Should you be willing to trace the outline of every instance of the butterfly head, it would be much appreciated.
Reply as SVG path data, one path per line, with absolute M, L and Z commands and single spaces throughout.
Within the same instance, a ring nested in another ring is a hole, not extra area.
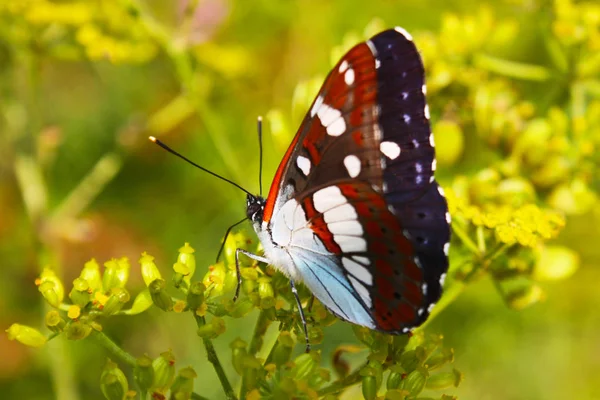
M 252 222 L 257 223 L 262 222 L 265 205 L 265 199 L 259 196 L 255 196 L 251 194 L 247 194 L 247 207 L 246 212 L 247 216 Z

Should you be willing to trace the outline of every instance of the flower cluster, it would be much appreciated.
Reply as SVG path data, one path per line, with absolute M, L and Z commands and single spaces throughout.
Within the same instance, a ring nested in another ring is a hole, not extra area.
M 117 2 L 95 2 L 81 1 L 55 2 L 47 0 L 9 0 L 0 4 L 0 21 L 3 25 L 0 29 L 0 37 L 5 36 L 11 42 L 17 45 L 33 46 L 59 58 L 78 58 L 83 55 L 92 60 L 107 60 L 113 63 L 145 63 L 156 55 L 158 46 L 137 13 Z
M 103 394 L 109 400 L 135 397 L 139 393 L 161 399 L 171 393 L 171 398 L 190 398 L 196 373 L 190 366 L 176 370 L 174 355 L 168 350 L 152 360 L 147 354 L 135 359 L 101 332 L 111 316 L 139 314 L 154 305 L 165 312 L 190 313 L 198 324 L 197 334 L 204 342 L 212 364 L 220 365 L 211 341 L 226 332 L 226 318 L 241 318 L 257 308 L 260 316 L 250 344 L 238 338 L 231 345 L 231 362 L 242 381 L 242 395 L 252 399 L 265 398 L 313 398 L 342 391 L 351 385 L 361 383 L 366 398 L 373 399 L 383 386 L 383 375 L 387 376 L 387 398 L 409 398 L 429 389 L 445 389 L 459 384 L 460 374 L 455 371 L 433 372 L 453 362 L 452 350 L 442 350 L 440 338 L 433 337 L 425 339 L 422 333 L 395 337 L 356 327 L 354 332 L 363 346 L 342 346 L 331 355 L 339 378 L 332 383 L 331 372 L 322 366 L 322 352 L 313 350 L 294 357 L 295 348 L 306 346 L 304 330 L 287 278 L 270 267 L 262 268 L 255 264 L 241 264 L 242 285 L 240 298 L 234 302 L 231 297 L 236 288 L 235 248 L 250 242 L 243 233 L 229 235 L 224 248 L 225 261 L 210 266 L 201 281 L 192 279 L 196 268 L 194 249 L 187 243 L 180 248 L 169 279 L 165 281 L 151 255 L 143 253 L 139 260 L 139 269 L 146 287 L 132 299 L 126 287 L 131 270 L 130 262 L 126 257 L 105 261 L 103 270 L 94 259 L 86 263 L 66 295 L 65 285 L 52 269 L 46 268 L 35 282 L 39 291 L 53 309 L 47 313 L 45 321 L 50 334 L 46 335 L 27 325 L 13 324 L 7 331 L 9 338 L 31 347 L 39 347 L 59 335 L 69 340 L 91 339 L 104 346 L 111 356 L 133 368 L 134 384 L 130 385 L 124 372 L 111 359 L 107 362 L 100 379 Z M 303 287 L 299 287 L 299 293 L 308 322 L 308 340 L 313 346 L 321 343 L 324 336 L 323 329 L 338 320 Z M 275 322 L 280 324 L 279 336 L 266 358 L 258 358 L 268 327 Z M 365 365 L 350 374 L 350 367 L 342 357 L 346 352 L 367 352 Z M 224 390 L 231 387 L 223 377 Z

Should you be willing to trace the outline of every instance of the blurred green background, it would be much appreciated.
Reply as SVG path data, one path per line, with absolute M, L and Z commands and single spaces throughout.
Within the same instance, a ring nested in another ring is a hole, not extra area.
M 255 123 L 257 115 L 265 115 L 265 182 L 267 186 L 306 108 L 330 67 L 347 48 L 381 29 L 399 25 L 412 32 L 426 62 L 430 106 L 438 150 L 438 178 L 445 187 L 468 186 L 472 204 L 485 204 L 501 197 L 554 209 L 566 216 L 566 227 L 552 245 L 564 251 L 567 266 L 555 278 L 536 279 L 530 307 L 517 311 L 507 306 L 492 279 L 485 275 L 469 284 L 463 294 L 429 324 L 426 330 L 443 334 L 456 356 L 456 366 L 466 376 L 462 385 L 451 392 L 462 399 L 600 399 L 600 269 L 599 145 L 600 141 L 600 5 L 596 2 L 513 0 L 483 3 L 474 1 L 385 1 L 105 0 L 82 1 L 2 0 L 0 7 L 0 325 L 5 329 L 15 321 L 42 328 L 46 306 L 33 282 L 43 266 L 52 265 L 67 283 L 77 277 L 84 263 L 94 256 L 101 263 L 113 257 L 128 256 L 134 265 L 142 251 L 150 252 L 165 275 L 177 256 L 177 249 L 186 241 L 195 248 L 198 261 L 197 277 L 202 277 L 215 256 L 226 228 L 244 216 L 245 194 L 168 155 L 146 139 L 153 134 L 196 161 L 257 193 L 258 152 Z M 41 350 L 29 349 L 0 335 L 0 392 L 5 399 L 101 399 L 98 381 L 107 353 L 88 341 L 72 342 L 59 338 Z M 196 390 L 208 398 L 225 398 L 190 319 L 153 310 L 136 317 L 112 317 L 103 329 L 131 353 L 155 355 L 171 347 L 180 365 L 193 365 L 199 373 Z M 229 344 L 237 335 L 249 341 L 256 313 L 242 320 L 227 320 L 227 332 L 214 341 L 234 384 L 238 384 L 229 361 Z M 357 342 L 348 324 L 339 323 L 327 331 L 322 348 L 326 367 L 336 345 Z M 145 286 L 135 267 L 128 284 L 133 293 Z M 360 390 L 348 392 L 347 398 L 361 398 Z

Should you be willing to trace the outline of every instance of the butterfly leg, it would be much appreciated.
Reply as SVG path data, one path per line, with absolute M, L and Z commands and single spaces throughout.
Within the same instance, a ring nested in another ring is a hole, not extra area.
M 221 245 L 216 258 L 216 262 L 218 262 L 223 250 L 226 243 L 226 241 L 232 229 L 243 222 L 247 220 L 247 218 L 245 218 L 241 220 L 230 226 L 227 230 L 224 236 L 223 241 Z
M 241 253 L 254 260 L 268 264 L 269 260 L 266 258 L 252 253 L 238 247 L 235 254 L 236 268 L 236 273 L 238 281 L 235 294 L 233 300 L 235 302 L 239 296 L 240 289 L 242 284 L 242 280 L 239 263 L 239 254 Z
M 300 299 L 296 288 L 293 280 L 290 279 L 290 284 L 292 292 L 295 298 L 301 319 L 303 327 L 305 337 L 306 347 L 306 353 L 309 353 L 311 349 L 308 333 L 307 325 L 304 313 Z

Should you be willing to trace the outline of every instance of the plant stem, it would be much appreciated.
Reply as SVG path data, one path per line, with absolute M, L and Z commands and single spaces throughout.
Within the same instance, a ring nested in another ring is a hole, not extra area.
M 338 393 L 350 386 L 351 386 L 359 382 L 361 378 L 360 372 L 360 368 L 344 378 L 334 382 L 328 386 L 323 388 L 318 391 L 318 395 L 321 397 L 329 394 L 333 394 Z
M 98 344 L 107 350 L 117 360 L 134 368 L 137 364 L 136 358 L 121 348 L 111 339 L 107 335 L 99 331 L 93 330 L 89 337 L 95 340 L 97 344 Z
M 233 400 L 237 399 L 230 383 L 220 362 L 216 352 L 213 344 L 211 340 L 207 338 L 202 338 L 207 354 L 208 360 L 213 366 L 221 383 L 227 399 Z M 195 319 L 198 326 L 199 327 L 206 325 L 205 318 L 194 314 Z
M 467 247 L 475 254 L 480 254 L 479 251 L 478 247 L 469 237 L 456 222 L 455 224 L 452 224 L 452 229 L 453 231 L 465 245 Z
M 257 320 L 251 341 L 249 347 L 249 353 L 254 356 L 259 351 L 262 346 L 263 342 L 263 338 L 269 325 L 269 322 L 266 316 L 266 313 L 261 309 Z

